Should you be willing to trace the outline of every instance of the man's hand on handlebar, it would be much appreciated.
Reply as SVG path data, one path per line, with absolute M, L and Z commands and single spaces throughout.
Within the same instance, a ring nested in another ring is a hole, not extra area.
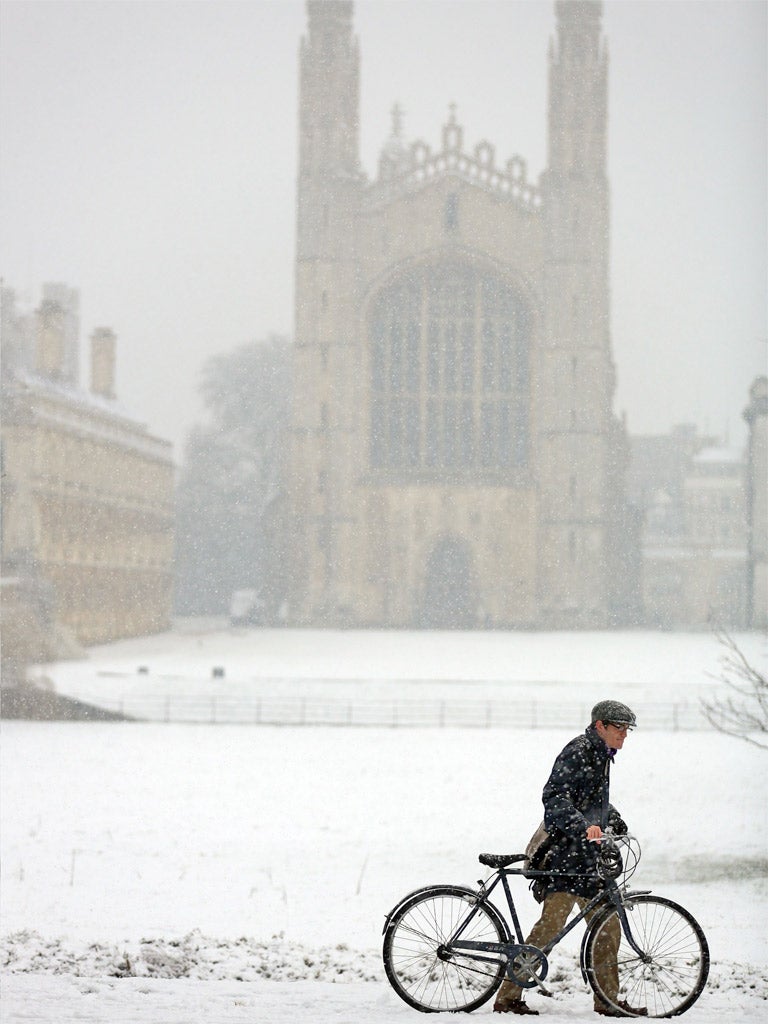
M 599 825 L 593 824 L 588 827 L 586 834 L 588 841 L 600 842 L 603 835 L 603 831 Z

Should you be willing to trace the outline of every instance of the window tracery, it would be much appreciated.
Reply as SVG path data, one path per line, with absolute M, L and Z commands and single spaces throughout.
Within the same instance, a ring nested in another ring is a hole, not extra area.
M 370 412 L 370 460 L 372 468 L 417 476 L 449 472 L 469 476 L 498 476 L 517 471 L 527 465 L 529 440 L 529 369 L 531 324 L 529 311 L 518 291 L 501 278 L 458 263 L 427 266 L 404 276 L 382 291 L 374 302 L 369 321 L 371 401 Z

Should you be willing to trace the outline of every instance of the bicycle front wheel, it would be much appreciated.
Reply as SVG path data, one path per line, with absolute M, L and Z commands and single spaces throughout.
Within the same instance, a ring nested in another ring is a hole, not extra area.
M 483 952 L 475 955 L 468 951 L 455 951 L 446 945 L 468 918 L 460 937 L 465 940 L 501 943 L 506 942 L 506 928 L 498 912 L 489 904 L 476 904 L 477 894 L 471 890 L 456 886 L 435 886 L 416 893 L 396 910 L 386 928 L 383 947 L 383 960 L 388 979 L 399 996 L 412 1007 L 423 1012 L 448 1012 L 471 1011 L 486 1002 L 500 985 L 505 973 L 506 957 L 501 954 Z
M 611 1009 L 625 1016 L 671 1017 L 685 1012 L 696 1000 L 704 989 L 709 971 L 709 949 L 701 927 L 688 911 L 668 899 L 649 895 L 639 895 L 626 898 L 624 904 L 632 937 L 642 956 L 633 948 L 622 930 L 617 911 L 612 907 L 595 919 L 586 938 L 584 964 L 592 988 Z

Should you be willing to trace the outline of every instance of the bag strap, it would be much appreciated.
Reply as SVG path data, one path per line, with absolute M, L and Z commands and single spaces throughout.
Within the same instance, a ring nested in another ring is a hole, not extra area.
M 602 797 L 601 806 L 601 818 L 600 825 L 603 832 L 606 828 L 608 823 L 609 806 L 610 808 L 609 799 L 610 765 L 611 763 L 610 758 L 606 758 L 603 775 Z

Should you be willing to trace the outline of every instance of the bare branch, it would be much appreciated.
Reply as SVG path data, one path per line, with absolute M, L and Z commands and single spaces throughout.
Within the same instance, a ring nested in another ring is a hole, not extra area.
M 768 734 L 768 681 L 763 673 L 750 663 L 734 639 L 726 633 L 718 633 L 718 639 L 727 652 L 721 657 L 721 669 L 719 674 L 710 676 L 726 686 L 730 692 L 723 696 L 701 701 L 702 709 L 710 724 L 717 730 L 745 741 L 768 751 L 768 739 L 764 739 L 760 734 Z

